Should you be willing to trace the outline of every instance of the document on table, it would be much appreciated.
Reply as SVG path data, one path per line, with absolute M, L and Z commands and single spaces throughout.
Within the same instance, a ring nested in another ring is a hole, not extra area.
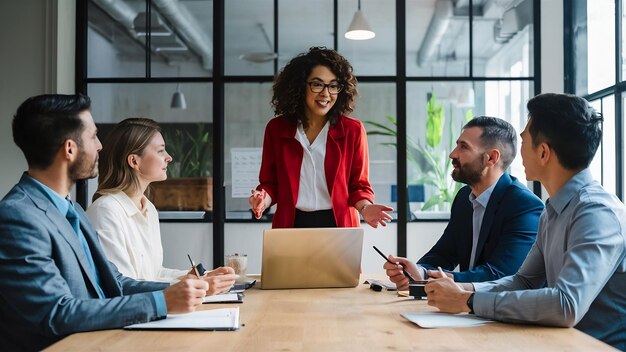
M 227 293 L 223 294 L 219 294 L 210 296 L 205 296 L 203 299 L 203 304 L 210 303 L 243 303 L 243 295 L 240 293 Z
M 401 316 L 423 328 L 442 328 L 465 327 L 477 326 L 494 322 L 494 321 L 477 317 L 471 314 L 458 314 L 436 313 L 401 313 Z
M 239 307 L 234 308 L 228 308 L 205 310 L 198 311 L 186 314 L 168 314 L 166 319 L 158 320 L 150 322 L 130 325 L 124 327 L 124 329 L 135 330 L 227 330 L 227 331 L 239 329 Z

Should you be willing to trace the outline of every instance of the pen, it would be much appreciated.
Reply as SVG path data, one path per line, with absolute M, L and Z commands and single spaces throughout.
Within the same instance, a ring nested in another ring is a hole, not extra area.
M 387 261 L 387 262 L 392 264 L 396 265 L 399 263 L 394 263 L 389 260 L 387 256 L 386 256 L 375 246 L 372 247 Z M 400 264 L 403 268 L 403 274 L 412 282 L 417 281 L 412 276 L 412 275 L 405 270 L 403 265 L 401 264 Z
M 436 267 L 438 268 L 438 270 L 442 277 L 443 278 L 447 277 L 447 276 L 440 266 Z
M 188 253 L 188 257 L 194 271 L 198 279 L 200 279 L 200 276 L 197 268 L 195 264 L 189 254 Z

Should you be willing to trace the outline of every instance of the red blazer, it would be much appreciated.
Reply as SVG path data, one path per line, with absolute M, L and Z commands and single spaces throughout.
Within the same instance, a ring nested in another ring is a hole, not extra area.
M 338 227 L 360 227 L 359 215 L 353 204 L 364 198 L 374 203 L 374 193 L 368 179 L 369 169 L 369 162 L 366 132 L 361 121 L 342 115 L 329 130 L 326 147 L 326 154 L 324 163 L 326 179 L 335 219 Z M 295 206 L 297 201 L 303 150 L 302 145 L 295 138 L 297 125 L 283 116 L 278 116 L 269 121 L 266 127 L 263 146 L 262 161 L 259 177 L 260 184 L 256 189 L 264 190 L 271 196 L 272 204 L 278 204 L 273 220 L 272 228 L 286 228 L 294 226 L 295 214 Z

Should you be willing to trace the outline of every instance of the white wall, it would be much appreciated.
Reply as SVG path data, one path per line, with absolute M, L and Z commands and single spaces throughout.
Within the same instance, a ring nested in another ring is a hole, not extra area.
M 0 1 L 0 42 L 3 48 L 0 57 L 0 140 L 3 151 L 0 155 L 0 165 L 2 165 L 2 177 L 0 177 L 0 195 L 4 196 L 18 180 L 21 174 L 27 167 L 22 153 L 13 142 L 12 136 L 11 123 L 14 114 L 19 104 L 28 97 L 45 92 L 45 51 L 46 47 L 45 26 L 45 5 L 43 1 L 35 0 L 24 0 L 22 1 Z M 29 23 L 24 24 L 26 18 Z
M 30 96 L 46 93 L 74 92 L 74 16 L 75 9 L 74 0 L 20 0 L 20 1 L 0 1 L 0 42 L 2 46 L 0 57 L 0 146 L 2 150 L 0 154 L 0 164 L 2 168 L 0 180 L 0 197 L 4 196 L 18 180 L 21 174 L 27 167 L 23 154 L 13 142 L 11 126 L 12 119 L 20 103 Z

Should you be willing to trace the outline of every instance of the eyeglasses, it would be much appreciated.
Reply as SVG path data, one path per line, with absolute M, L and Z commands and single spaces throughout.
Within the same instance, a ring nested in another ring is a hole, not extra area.
M 328 89 L 329 94 L 334 95 L 338 94 L 343 88 L 343 87 L 344 86 L 339 83 L 335 82 L 329 84 L 325 84 L 321 82 L 315 81 L 310 81 L 312 82 L 307 82 L 307 84 L 312 92 L 314 93 L 318 93 L 322 92 L 325 88 L 329 88 Z

